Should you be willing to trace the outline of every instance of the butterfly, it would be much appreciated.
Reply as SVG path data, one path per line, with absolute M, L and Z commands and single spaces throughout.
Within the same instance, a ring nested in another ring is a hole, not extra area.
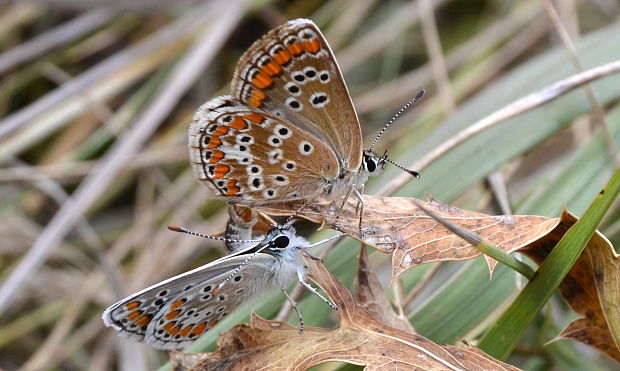
M 284 290 L 292 279 L 296 278 L 300 283 L 335 309 L 336 307 L 313 287 L 304 281 L 305 271 L 302 255 L 304 251 L 340 236 L 338 235 L 315 244 L 311 244 L 301 236 L 297 235 L 292 223 L 272 227 L 259 241 L 242 241 L 245 247 L 219 259 L 195 269 L 160 282 L 119 301 L 105 310 L 101 316 L 105 326 L 114 328 L 121 335 L 137 341 L 142 341 L 155 348 L 164 350 L 184 348 L 193 342 L 233 311 L 261 294 L 280 288 L 288 296 Z M 171 229 L 191 234 L 200 235 L 179 227 L 170 227 Z M 237 229 L 245 233 L 245 228 L 241 227 Z M 296 307 L 299 317 L 303 327 L 303 321 Z
M 354 107 L 340 70 L 325 37 L 314 23 L 307 19 L 294 19 L 274 29 L 253 44 L 239 60 L 231 83 L 231 94 L 214 98 L 203 105 L 196 111 L 189 129 L 189 151 L 190 161 L 195 177 L 209 188 L 214 196 L 245 205 L 273 203 L 296 200 L 312 201 L 320 196 L 333 200 L 355 194 L 361 200 L 360 190 L 369 177 L 379 174 L 389 160 L 385 154 L 380 156 L 369 150 L 363 150 L 361 127 Z

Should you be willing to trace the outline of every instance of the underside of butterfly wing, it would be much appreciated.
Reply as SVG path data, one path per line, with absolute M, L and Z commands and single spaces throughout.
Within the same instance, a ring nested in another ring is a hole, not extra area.
M 148 327 L 145 341 L 154 347 L 160 349 L 180 349 L 189 345 L 229 314 L 241 306 L 245 305 L 258 295 L 265 294 L 274 289 L 282 287 L 292 276 L 293 271 L 285 266 L 277 266 L 282 263 L 272 256 L 265 254 L 258 254 L 221 288 L 217 286 L 226 279 L 226 274 L 202 281 L 189 290 L 181 293 L 173 299 L 159 312 Z M 240 262 L 245 259 L 244 255 L 234 258 Z
M 320 139 L 331 146 L 338 156 L 342 167 L 346 170 L 355 172 L 359 170 L 362 158 L 362 138 L 360 124 L 344 80 L 335 58 L 326 40 L 316 25 L 308 19 L 297 19 L 288 22 L 274 29 L 253 44 L 239 60 L 232 83 L 231 94 L 237 99 L 250 106 L 273 113 L 279 114 L 298 127 L 312 132 Z
M 196 283 L 206 279 L 217 277 L 224 274 L 230 270 L 229 264 L 218 264 L 219 260 L 161 282 L 119 301 L 106 309 L 102 315 L 102 320 L 106 326 L 114 328 L 122 335 L 136 341 L 144 341 L 148 327 L 160 311 L 174 298 L 191 289 Z
M 336 156 L 331 148 L 311 133 L 303 131 L 282 118 L 249 107 L 228 96 L 223 96 L 212 99 L 197 110 L 189 130 L 189 141 L 190 163 L 197 179 L 207 186 L 217 198 L 235 198 L 236 203 L 253 204 L 312 198 L 322 194 L 338 176 L 340 170 Z

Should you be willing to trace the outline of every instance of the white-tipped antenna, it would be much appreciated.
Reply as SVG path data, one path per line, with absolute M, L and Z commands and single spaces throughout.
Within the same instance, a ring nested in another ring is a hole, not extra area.
M 177 232 L 184 233 L 192 235 L 209 239 L 227 242 L 251 243 L 263 242 L 263 239 L 251 240 L 236 240 L 225 238 L 212 236 L 199 233 L 177 226 L 171 225 L 167 229 Z
M 423 88 L 415 97 L 402 107 L 399 110 L 384 126 L 376 136 L 368 150 L 371 151 L 376 144 L 378 140 L 381 136 L 392 123 L 406 111 L 410 108 L 419 100 L 420 100 L 425 93 Z

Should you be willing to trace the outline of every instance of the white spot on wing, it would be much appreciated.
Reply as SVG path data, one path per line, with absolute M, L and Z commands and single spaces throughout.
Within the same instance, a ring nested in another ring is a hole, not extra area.
M 303 110 L 303 104 L 296 99 L 294 98 L 287 98 L 285 102 L 286 106 L 294 111 L 299 112 Z
M 289 160 L 287 161 L 286 161 L 282 164 L 282 168 L 288 171 L 292 171 L 296 170 L 296 165 L 295 161 Z
M 329 97 L 326 93 L 322 92 L 318 92 L 313 94 L 312 94 L 309 100 L 313 107 L 317 109 L 325 107 L 329 102 L 330 102 Z
M 306 141 L 302 141 L 299 145 L 299 152 L 303 155 L 309 155 L 313 152 L 314 148 L 314 146 L 310 143 Z
M 277 124 L 274 130 L 274 133 L 281 138 L 284 139 L 290 138 L 292 135 L 292 131 L 288 128 L 285 126 L 281 124 Z
M 271 135 L 268 139 L 268 144 L 274 147 L 279 147 L 281 146 L 283 141 L 282 140 L 279 136 L 275 135 Z

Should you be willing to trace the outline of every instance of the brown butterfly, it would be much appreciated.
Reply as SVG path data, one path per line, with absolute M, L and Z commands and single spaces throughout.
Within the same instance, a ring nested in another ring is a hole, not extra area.
M 215 196 L 246 205 L 272 203 L 296 200 L 310 202 L 319 196 L 334 200 L 354 194 L 361 199 L 359 192 L 368 178 L 382 172 L 388 158 L 363 149 L 360 124 L 342 75 L 330 47 L 318 27 L 309 19 L 296 19 L 277 27 L 252 45 L 239 60 L 232 82 L 231 95 L 217 97 L 201 106 L 195 114 L 189 130 L 189 144 L 190 160 L 196 178 L 210 189 Z M 419 93 L 399 114 L 421 97 Z

